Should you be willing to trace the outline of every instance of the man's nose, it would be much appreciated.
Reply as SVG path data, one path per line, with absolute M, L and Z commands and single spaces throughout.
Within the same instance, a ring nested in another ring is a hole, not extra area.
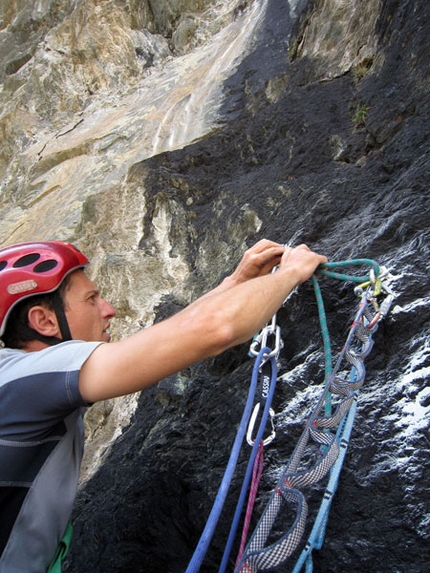
M 116 309 L 109 303 L 106 300 L 102 299 L 102 312 L 103 316 L 108 317 L 114 317 L 116 314 Z

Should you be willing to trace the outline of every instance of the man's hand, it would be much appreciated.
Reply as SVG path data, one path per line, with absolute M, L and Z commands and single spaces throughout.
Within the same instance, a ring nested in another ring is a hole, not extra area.
M 319 265 L 327 262 L 327 258 L 312 251 L 307 246 L 303 244 L 293 248 L 284 246 L 278 243 L 264 239 L 258 242 L 245 252 L 237 268 L 227 280 L 232 284 L 239 284 L 258 277 L 268 274 L 278 264 L 281 271 L 293 272 L 297 274 L 298 284 L 302 283 L 308 279 Z
M 269 273 L 274 267 L 280 263 L 283 254 L 285 250 L 285 246 L 269 240 L 264 239 L 259 241 L 247 250 L 244 254 L 239 264 L 234 272 L 228 278 L 232 283 L 239 284 L 249 280 Z
M 311 277 L 314 272 L 319 265 L 327 262 L 327 258 L 312 251 L 306 245 L 302 244 L 294 248 L 286 247 L 282 256 L 279 268 L 279 271 L 293 274 L 297 279 L 297 284 L 301 284 Z

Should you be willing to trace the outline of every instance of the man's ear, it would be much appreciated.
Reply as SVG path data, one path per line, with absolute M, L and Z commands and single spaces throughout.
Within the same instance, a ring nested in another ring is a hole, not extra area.
M 30 308 L 28 312 L 28 322 L 30 327 L 38 332 L 42 335 L 50 337 L 61 337 L 58 322 L 54 310 L 53 310 L 41 305 L 37 305 Z

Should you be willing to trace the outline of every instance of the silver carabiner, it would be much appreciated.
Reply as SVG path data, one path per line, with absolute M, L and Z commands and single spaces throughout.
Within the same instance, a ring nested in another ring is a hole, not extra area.
M 255 442 L 252 438 L 252 433 L 254 429 L 255 422 L 260 408 L 260 404 L 259 403 L 255 405 L 248 427 L 246 438 L 249 445 L 253 446 Z M 263 446 L 270 444 L 274 439 L 276 437 L 276 433 L 274 423 L 274 419 L 275 413 L 271 407 L 269 411 L 272 430 L 270 435 L 263 441 Z
M 250 346 L 249 355 L 257 357 L 261 349 L 267 346 L 267 340 L 270 335 L 275 335 L 275 347 L 268 353 L 264 354 L 261 363 L 260 367 L 267 362 L 268 359 L 274 357 L 277 359 L 281 350 L 283 347 L 283 342 L 281 338 L 281 330 L 279 326 L 276 326 L 273 330 L 272 326 L 265 326 L 259 334 L 255 336 Z
M 281 334 L 281 330 L 279 326 L 274 326 L 274 329 L 272 325 L 267 327 L 263 330 L 262 335 L 261 346 L 263 347 L 267 345 L 267 340 L 270 335 L 275 335 L 275 345 L 272 351 L 265 356 L 266 360 L 272 357 L 278 357 L 279 353 L 282 348 Z

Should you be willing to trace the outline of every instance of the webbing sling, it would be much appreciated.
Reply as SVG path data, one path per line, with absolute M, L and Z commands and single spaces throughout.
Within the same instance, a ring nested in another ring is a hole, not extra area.
M 73 529 L 71 521 L 69 521 L 64 534 L 58 545 L 55 555 L 48 569 L 47 573 L 61 573 L 62 563 L 67 555 L 70 547 L 73 534 Z
M 321 548 L 329 509 L 329 502 L 337 486 L 337 482 L 353 420 L 358 392 L 364 380 L 365 374 L 364 360 L 371 351 L 373 344 L 372 334 L 377 330 L 379 320 L 387 314 L 395 295 L 382 280 L 388 273 L 385 268 L 382 273 L 375 263 L 376 271 L 372 269 L 370 279 L 355 289 L 361 300 L 346 341 L 340 353 L 334 369 L 331 364 L 331 350 L 325 319 L 321 322 L 326 358 L 326 369 L 325 388 L 286 467 L 283 472 L 239 563 L 235 568 L 235 573 L 254 573 L 273 569 L 283 564 L 297 549 L 304 531 L 307 508 L 305 498 L 299 488 L 316 483 L 330 471 L 330 477 L 316 521 L 310 537 L 293 573 L 298 573 L 306 561 L 306 573 L 312 572 L 311 550 Z M 296 510 L 294 524 L 280 536 L 279 523 L 273 542 L 273 526 L 280 513 L 281 504 L 286 502 Z M 317 274 L 350 280 L 350 276 L 329 272 L 328 268 L 350 264 L 363 264 L 371 261 L 362 259 L 323 265 Z M 386 296 L 381 304 L 375 299 L 382 290 Z M 367 277 L 352 277 L 356 283 Z M 316 289 L 317 301 L 322 301 L 319 290 Z M 319 312 L 323 311 L 322 305 L 318 304 Z M 336 435 L 332 433 L 339 426 Z M 315 278 L 313 286 L 318 286 Z M 324 407 L 325 413 L 321 415 Z

